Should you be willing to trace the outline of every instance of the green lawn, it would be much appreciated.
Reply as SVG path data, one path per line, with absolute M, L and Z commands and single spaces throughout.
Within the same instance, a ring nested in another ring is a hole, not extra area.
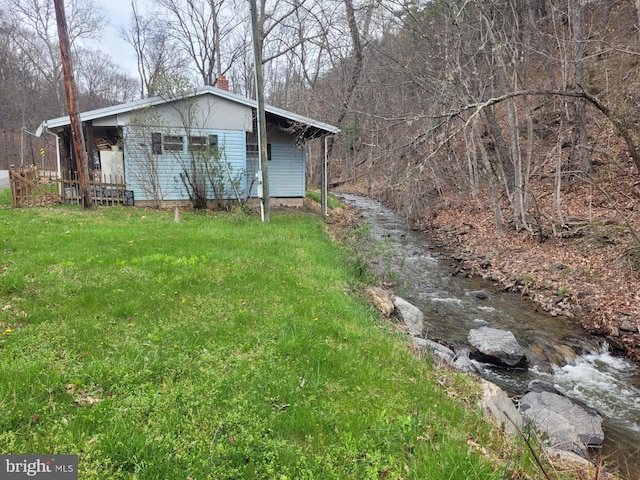
M 476 384 L 466 377 L 441 371 L 411 354 L 405 339 L 353 292 L 358 285 L 345 260 L 349 253 L 330 241 L 318 216 L 274 212 L 271 224 L 262 224 L 258 218 L 208 213 L 183 213 L 181 223 L 174 223 L 174 213 L 115 207 L 84 210 L 70 206 L 12 210 L 6 192 L 0 192 L 0 337 L 0 453 L 78 453 L 81 479 L 495 479 L 510 478 L 530 461 L 519 452 L 505 453 L 503 437 L 482 420 L 475 402 Z

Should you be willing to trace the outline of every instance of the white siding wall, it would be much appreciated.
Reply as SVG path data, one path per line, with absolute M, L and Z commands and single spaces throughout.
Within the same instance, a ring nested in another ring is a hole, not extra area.
M 218 129 L 252 131 L 253 119 L 251 107 L 212 95 L 205 95 L 185 100 L 171 101 L 165 104 L 153 106 L 151 110 L 157 118 L 161 118 L 164 125 L 183 125 L 184 119 L 189 118 L 189 123 L 194 126 Z M 107 126 L 127 126 L 137 117 L 147 115 L 147 109 L 123 112 L 116 115 L 107 116 L 93 120 L 94 127 Z

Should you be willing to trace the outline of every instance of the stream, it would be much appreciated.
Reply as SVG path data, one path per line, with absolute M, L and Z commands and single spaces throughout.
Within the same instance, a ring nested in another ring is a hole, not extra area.
M 553 384 L 565 395 L 582 401 L 597 410 L 604 418 L 605 441 L 601 453 L 608 463 L 618 466 L 622 474 L 634 478 L 640 478 L 640 367 L 630 360 L 612 355 L 604 339 L 590 335 L 575 321 L 562 317 L 554 317 L 537 310 L 535 305 L 518 294 L 499 291 L 493 283 L 481 278 L 469 278 L 456 274 L 459 265 L 436 246 L 436 242 L 425 233 L 412 231 L 403 219 L 375 200 L 348 194 L 336 194 L 342 201 L 355 209 L 370 228 L 370 235 L 390 253 L 374 267 L 392 273 L 396 294 L 420 308 L 424 315 L 425 327 L 424 337 L 450 345 L 466 344 L 468 331 L 483 325 L 511 331 L 525 350 L 532 366 L 527 370 L 512 370 L 484 365 L 482 376 L 496 384 L 512 395 L 523 395 L 530 380 L 539 379 Z

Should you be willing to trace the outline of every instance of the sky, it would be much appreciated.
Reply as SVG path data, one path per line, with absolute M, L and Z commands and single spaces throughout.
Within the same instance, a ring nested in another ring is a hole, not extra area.
M 136 59 L 132 47 L 123 40 L 120 35 L 120 30 L 125 27 L 128 22 L 131 15 L 131 0 L 96 0 L 96 3 L 101 5 L 106 10 L 107 22 L 104 28 L 100 42 L 93 45 L 93 48 L 96 48 L 109 55 L 114 63 L 123 67 L 128 75 L 137 78 L 136 63 Z M 141 12 L 145 11 L 144 5 L 149 3 L 149 0 L 136 0 L 141 7 Z

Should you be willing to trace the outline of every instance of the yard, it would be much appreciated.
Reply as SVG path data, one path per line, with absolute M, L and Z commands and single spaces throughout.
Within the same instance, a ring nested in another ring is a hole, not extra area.
M 405 338 L 354 293 L 359 285 L 344 261 L 349 253 L 330 240 L 319 217 L 301 213 L 275 213 L 270 224 L 242 215 L 184 212 L 178 224 L 173 213 L 121 207 L 85 209 L 68 205 L 30 209 L 11 209 L 7 191 L 0 192 L 0 365 L 0 452 L 79 454 L 81 479 L 355 479 L 466 479 L 537 478 L 529 455 L 482 420 L 476 403 L 478 387 L 468 377 L 440 370 L 411 353 Z

